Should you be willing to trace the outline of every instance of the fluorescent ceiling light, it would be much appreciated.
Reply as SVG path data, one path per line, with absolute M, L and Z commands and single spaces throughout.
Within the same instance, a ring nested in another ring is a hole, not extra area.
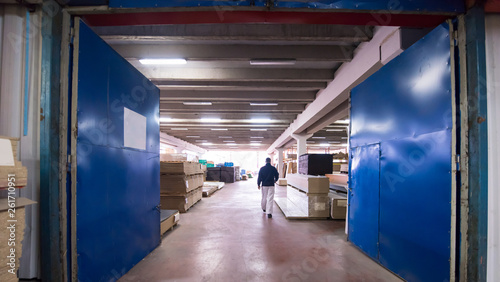
M 327 137 L 314 136 L 316 137 L 312 137 L 312 139 L 324 139 Z
M 255 103 L 251 102 L 250 105 L 251 106 L 278 106 L 278 103 Z
M 314 141 L 306 141 L 307 144 L 313 144 L 316 142 Z
M 318 145 L 324 147 L 326 147 L 331 145 L 327 143 L 322 143 Z
M 205 122 L 214 123 L 221 122 L 221 119 L 219 118 L 201 118 L 200 120 L 201 122 Z
M 139 62 L 144 65 L 182 65 L 187 63 L 186 59 L 178 58 L 159 58 L 155 59 L 140 59 Z
M 267 129 L 250 129 L 250 131 L 267 131 Z
M 261 143 L 263 141 L 249 141 L 252 143 Z
M 212 143 L 203 143 L 200 145 L 208 146 L 212 145 Z
M 189 129 L 187 128 L 171 128 L 171 130 L 186 131 Z
M 250 65 L 295 65 L 296 61 L 295 59 L 251 59 L 250 61 Z
M 348 139 L 348 137 L 341 137 L 341 139 Z
M 219 138 L 224 139 L 232 138 L 232 136 L 219 136 Z
M 331 143 L 338 144 L 342 142 L 338 141 L 331 141 L 328 143 Z
M 259 118 L 258 118 L 251 119 L 251 122 L 256 123 L 268 123 L 272 122 L 272 119 Z
M 200 136 L 199 136 L 189 135 L 191 136 L 186 136 L 186 138 L 200 138 Z
M 172 121 L 175 119 L 166 117 L 161 117 L 160 120 L 160 122 L 167 122 Z
M 259 136 L 254 136 L 249 138 L 258 139 L 262 139 L 265 137 Z
M 225 140 L 222 142 L 233 143 L 236 141 L 232 140 Z
M 260 146 L 263 144 L 257 143 L 253 143 L 249 145 L 253 146 Z
M 342 144 L 341 146 L 346 147 L 350 146 L 347 144 Z
M 338 120 L 333 123 L 338 123 L 336 124 L 341 123 L 350 123 L 350 120 L 348 119 L 344 119 L 346 120 Z
M 330 132 L 340 132 L 345 130 L 343 129 L 328 129 L 325 131 Z
M 225 145 L 231 146 L 238 145 L 234 143 L 229 143 Z
M 215 131 L 226 131 L 229 129 L 223 128 L 213 128 L 210 130 Z
M 212 105 L 212 102 L 183 102 L 184 105 Z
M 207 142 L 207 140 L 195 140 L 195 142 L 202 143 L 203 142 Z
M 230 147 L 230 149 L 238 149 L 238 147 Z

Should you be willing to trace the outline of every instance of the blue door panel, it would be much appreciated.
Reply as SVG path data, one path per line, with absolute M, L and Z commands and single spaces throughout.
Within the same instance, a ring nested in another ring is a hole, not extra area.
M 449 204 L 451 200 L 451 168 L 450 164 L 451 146 L 451 134 L 450 130 L 446 130 L 398 140 L 392 140 L 381 143 L 380 215 L 380 263 L 397 274 L 409 281 L 447 281 L 449 277 L 450 240 L 451 208 Z
M 379 164 L 379 157 L 380 153 L 378 144 L 354 148 L 351 150 L 351 166 L 349 216 L 349 240 L 374 259 L 378 259 L 378 243 L 379 221 L 379 179 L 380 175 Z
M 76 207 L 78 274 L 78 281 L 114 281 L 118 279 L 140 261 L 158 245 L 160 238 L 159 199 L 159 90 L 149 81 L 88 28 L 84 23 L 80 22 L 79 34 L 78 89 L 78 107 L 77 170 Z M 128 148 L 124 148 L 124 106 L 146 118 L 146 150 Z M 122 102 L 138 96 L 132 92 L 135 86 L 140 86 L 142 94 L 135 105 L 127 105 Z
M 124 108 L 140 113 L 150 110 L 156 113 L 147 119 L 147 124 L 146 129 L 147 133 L 146 144 L 146 151 L 151 152 L 159 152 L 159 143 L 157 139 L 157 134 L 152 134 L 159 131 L 159 103 L 152 104 L 148 94 L 158 88 L 154 85 L 135 68 L 123 68 L 122 66 L 124 59 L 118 56 L 112 58 L 110 64 L 110 71 L 113 75 L 109 79 L 109 93 L 110 99 L 108 105 L 108 111 L 113 114 L 109 116 L 110 120 L 112 124 L 122 124 Z M 113 129 L 117 132 L 109 139 L 110 146 L 117 147 L 123 147 L 123 126 L 119 126 Z M 137 79 L 131 80 L 126 80 L 122 77 L 138 77 Z
M 450 43 L 447 25 L 442 25 L 427 35 L 358 86 L 353 89 L 351 93 L 351 146 L 355 147 L 387 140 L 429 133 L 446 129 L 452 127 L 451 102 Z M 363 97 L 358 99 L 358 95 Z
M 450 281 L 450 266 L 451 190 L 452 146 L 451 142 L 452 120 L 450 53 L 449 29 L 447 24 L 442 24 L 390 62 L 351 91 L 351 116 L 350 145 L 353 150 L 368 144 L 380 143 L 380 209 L 379 232 L 377 236 L 367 233 L 365 240 L 378 239 L 378 262 L 408 281 Z M 351 167 L 351 182 L 355 173 Z M 368 170 L 372 165 L 364 164 Z M 360 209 L 370 209 L 361 205 Z M 349 223 L 359 220 L 354 218 Z

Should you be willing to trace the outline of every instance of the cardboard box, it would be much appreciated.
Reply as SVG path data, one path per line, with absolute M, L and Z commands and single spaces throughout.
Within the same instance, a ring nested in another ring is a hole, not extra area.
M 287 180 L 288 184 L 303 191 L 307 193 L 314 194 L 325 194 L 325 195 L 329 193 L 329 179 L 324 176 L 316 176 L 297 174 L 287 174 Z
M 176 195 L 180 196 L 185 195 L 189 192 L 193 190 L 202 186 L 203 184 L 203 174 L 189 175 L 185 175 L 181 174 L 177 175 L 171 174 L 165 174 L 160 176 L 160 195 Z
M 307 194 L 295 188 L 288 186 L 287 189 L 287 198 L 304 213 L 309 217 L 314 218 L 326 218 L 330 216 L 330 209 L 329 202 L 330 204 L 330 199 L 327 194 Z
M 346 219 L 347 207 L 347 197 L 339 195 L 335 193 L 330 193 L 329 196 L 331 202 L 330 203 L 331 210 L 330 211 L 330 215 L 332 219 Z

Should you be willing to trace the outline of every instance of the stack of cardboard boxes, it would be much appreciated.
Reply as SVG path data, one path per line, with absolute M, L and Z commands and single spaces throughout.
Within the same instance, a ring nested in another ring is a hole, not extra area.
M 161 162 L 160 167 L 160 191 L 161 199 L 160 201 L 162 209 L 175 209 L 182 213 L 185 212 L 202 198 L 202 190 L 204 174 L 203 166 L 197 162 Z

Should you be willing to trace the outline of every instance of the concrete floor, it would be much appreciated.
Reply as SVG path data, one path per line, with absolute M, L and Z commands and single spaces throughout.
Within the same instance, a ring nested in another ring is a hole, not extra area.
M 272 219 L 268 219 L 260 208 L 260 192 L 257 188 L 255 179 L 227 185 L 209 198 L 204 198 L 186 213 L 182 214 L 178 226 L 165 234 L 159 247 L 127 273 L 119 281 L 346 281 L 402 281 L 391 273 L 374 262 L 348 242 L 344 233 L 344 221 L 324 220 L 286 220 L 279 208 L 275 205 Z M 286 196 L 286 188 L 277 186 L 276 196 Z

